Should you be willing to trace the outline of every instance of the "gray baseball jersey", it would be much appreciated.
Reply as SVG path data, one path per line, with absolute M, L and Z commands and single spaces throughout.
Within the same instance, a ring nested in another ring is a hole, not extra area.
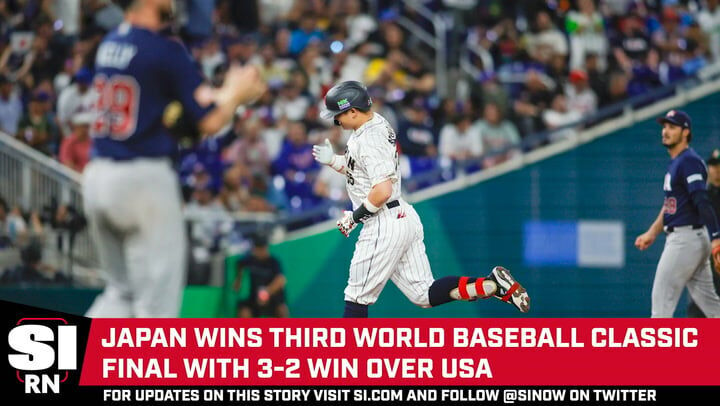
M 399 169 L 395 132 L 381 115 L 374 113 L 373 118 L 355 131 L 350 138 L 345 156 L 348 193 L 356 209 L 366 198 L 373 186 L 389 179 L 393 181 L 393 193 L 386 203 L 397 203 L 383 206 L 378 213 L 365 222 L 359 236 L 351 263 L 348 284 L 344 292 L 345 300 L 365 305 L 373 304 L 389 279 L 414 303 L 423 307 L 429 307 L 428 289 L 434 280 L 425 250 L 423 226 L 414 208 L 401 198 L 401 177 Z

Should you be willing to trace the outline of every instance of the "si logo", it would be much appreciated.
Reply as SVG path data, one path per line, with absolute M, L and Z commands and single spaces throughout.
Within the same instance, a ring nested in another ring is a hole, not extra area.
M 25 393 L 60 393 L 60 383 L 67 381 L 68 371 L 77 369 L 77 326 L 69 325 L 65 319 L 59 318 L 23 318 L 18 321 L 8 334 L 8 343 L 11 350 L 17 352 L 7 355 L 10 366 L 17 370 L 16 375 L 17 379 L 24 384 Z

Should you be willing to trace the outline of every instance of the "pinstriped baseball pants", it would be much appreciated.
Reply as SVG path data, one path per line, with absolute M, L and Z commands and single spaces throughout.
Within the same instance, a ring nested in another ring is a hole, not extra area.
M 412 206 L 400 199 L 400 206 L 390 209 L 383 207 L 380 212 L 364 224 L 358 239 L 350 266 L 348 283 L 344 292 L 345 300 L 365 305 L 373 304 L 379 296 L 388 280 L 392 281 L 412 303 L 424 307 L 429 307 L 428 291 L 434 280 L 425 250 L 423 226 L 418 215 Z

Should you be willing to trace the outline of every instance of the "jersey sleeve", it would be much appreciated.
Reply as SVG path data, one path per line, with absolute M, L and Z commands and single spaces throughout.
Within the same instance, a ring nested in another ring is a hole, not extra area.
M 702 161 L 695 159 L 689 159 L 683 162 L 682 170 L 682 174 L 687 187 L 688 192 L 691 194 L 696 191 L 702 190 L 706 190 L 707 171 Z
M 361 162 L 366 169 L 372 185 L 372 187 L 387 180 L 397 181 L 395 156 L 396 150 L 395 144 L 390 143 L 387 137 L 384 137 L 380 134 L 372 134 L 366 141 L 359 144 L 359 153 Z
M 198 103 L 195 97 L 195 90 L 203 83 L 204 79 L 200 72 L 193 62 L 189 54 L 185 48 L 181 43 L 174 40 L 169 40 L 169 56 L 166 62 L 166 67 L 165 71 L 168 75 L 169 81 L 172 87 L 172 96 L 181 103 L 185 112 L 196 122 L 200 121 L 206 114 L 214 108 L 214 103 L 203 107 Z

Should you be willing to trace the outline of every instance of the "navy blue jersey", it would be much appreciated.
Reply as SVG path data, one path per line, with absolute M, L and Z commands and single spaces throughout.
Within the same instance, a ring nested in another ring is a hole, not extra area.
M 94 84 L 98 97 L 95 108 L 96 118 L 91 128 L 94 144 L 93 156 L 106 157 L 118 160 L 126 160 L 142 157 L 164 157 L 174 155 L 177 148 L 175 140 L 164 126 L 162 120 L 164 110 L 170 102 L 177 100 L 182 104 L 185 114 L 196 122 L 201 120 L 214 106 L 200 106 L 193 95 L 203 79 L 183 45 L 177 41 L 152 31 L 124 23 L 105 37 L 98 48 Z
M 664 209 L 664 226 L 700 225 L 704 224 L 696 207 L 691 197 L 693 192 L 706 190 L 707 168 L 701 157 L 691 148 L 687 148 L 671 161 L 664 179 L 663 189 L 665 194 Z

